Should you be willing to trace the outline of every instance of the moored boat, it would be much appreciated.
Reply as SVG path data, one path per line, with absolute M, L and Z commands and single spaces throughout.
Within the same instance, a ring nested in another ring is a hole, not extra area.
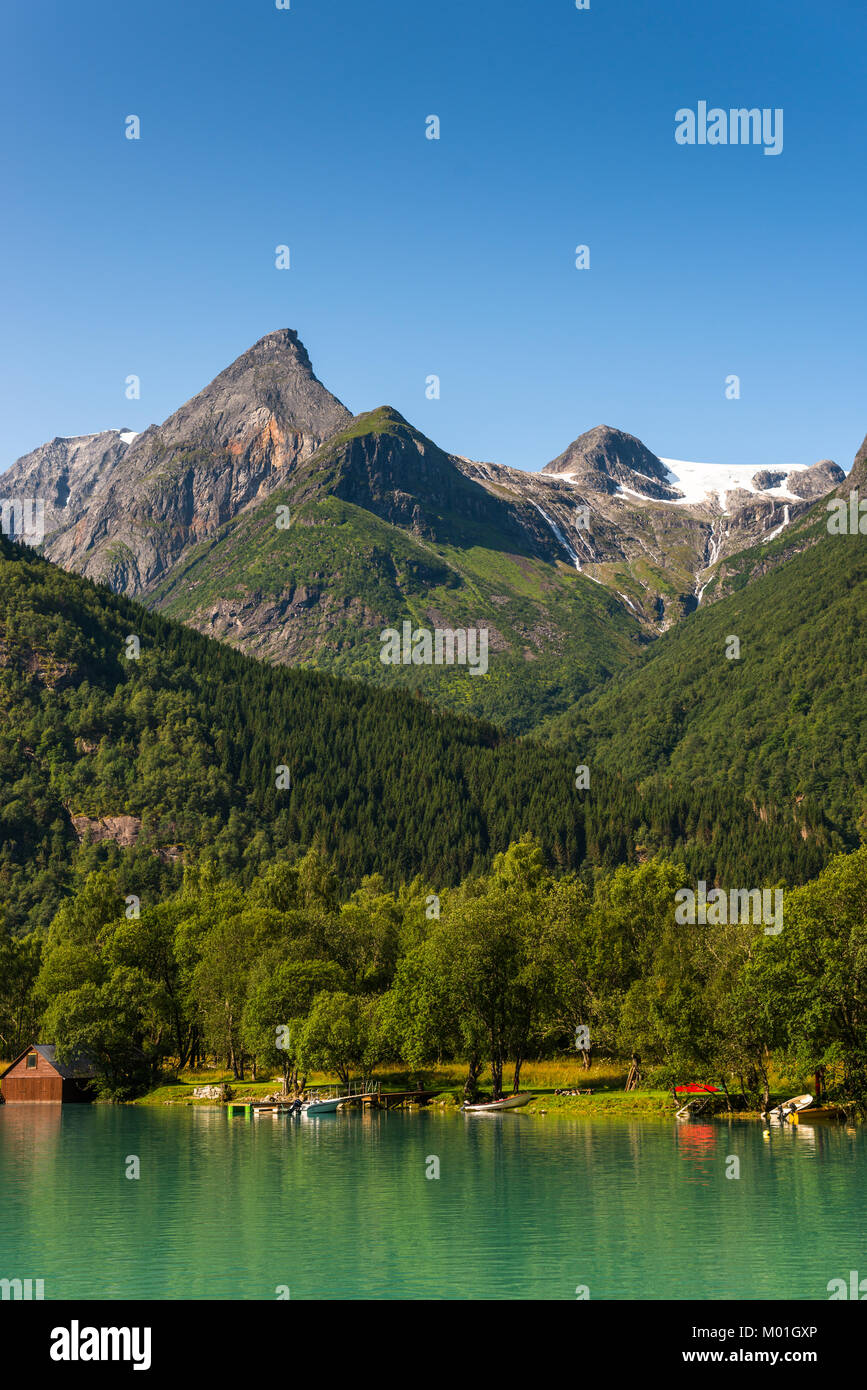
M 350 1098 L 346 1096 L 334 1096 L 319 1098 L 315 1097 L 303 1103 L 301 1111 L 302 1115 L 318 1115 L 336 1112 L 341 1103 Z
M 341 1094 L 321 1094 L 316 1091 L 310 1092 L 301 1107 L 301 1114 L 312 1115 L 335 1113 L 341 1105 L 352 1102 L 364 1104 L 378 1099 L 380 1095 L 380 1083 L 366 1082 L 350 1083 L 348 1092 Z
M 791 1112 L 788 1116 L 788 1122 L 792 1124 L 811 1124 L 815 1121 L 842 1121 L 845 1117 L 845 1112 L 837 1106 L 824 1106 L 822 1107 L 808 1107 L 798 1111 Z
M 810 1093 L 793 1098 L 771 1109 L 764 1113 L 764 1118 L 785 1121 L 790 1115 L 804 1110 L 813 1103 L 813 1097 Z
M 473 1104 L 465 1104 L 461 1107 L 463 1111 L 471 1113 L 491 1113 L 518 1108 L 527 1105 L 533 1098 L 532 1093 L 519 1093 L 502 1098 L 497 1101 L 485 1102 Z

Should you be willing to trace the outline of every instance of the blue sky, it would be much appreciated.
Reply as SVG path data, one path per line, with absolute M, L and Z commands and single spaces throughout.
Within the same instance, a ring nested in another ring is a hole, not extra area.
M 864 241 L 867 93 L 862 70 L 867 21 L 862 1 L 737 0 L 711 7 L 688 0 L 595 0 L 582 12 L 569 0 L 295 0 L 282 12 L 269 0 L 50 3 L 5 7 L 2 52 L 3 181 L 0 469 L 47 438 L 159 422 L 264 333 L 283 326 L 298 329 L 320 378 L 355 412 L 388 402 L 449 450 L 534 470 L 585 430 L 604 422 L 633 432 L 663 456 L 762 465 L 835 457 L 847 469 L 867 429 Z M 674 139 L 676 109 L 708 105 L 784 108 L 784 150 L 776 158 L 753 146 L 679 146 Z M 292 269 L 275 269 L 275 246 L 290 245 Z M 590 245 L 590 270 L 575 270 L 575 245 Z M 141 401 L 125 400 L 124 379 L 141 377 Z M 127 115 L 141 117 L 141 140 L 124 138 Z M 441 140 L 425 139 L 425 117 L 440 116 Z M 725 399 L 727 375 L 740 376 L 740 400 Z M 429 374 L 441 377 L 441 399 L 424 395 Z

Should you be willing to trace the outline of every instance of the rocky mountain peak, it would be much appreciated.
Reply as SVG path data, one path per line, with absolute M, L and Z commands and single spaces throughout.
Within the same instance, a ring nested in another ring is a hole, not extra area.
M 727 558 L 780 535 L 845 478 L 832 460 L 804 466 L 711 465 L 658 458 L 639 438 L 603 423 L 582 434 L 538 473 L 478 463 L 445 451 L 388 405 L 354 416 L 316 377 L 307 351 L 295 330 L 284 328 L 265 334 L 162 423 L 139 433 L 113 430 L 75 440 L 56 439 L 17 463 L 5 494 L 45 498 L 45 551 L 52 560 L 127 593 L 182 603 L 192 567 L 204 592 L 231 607 L 248 586 L 250 526 L 260 535 L 274 533 L 274 573 L 282 586 L 291 567 L 290 610 L 319 594 L 325 607 L 344 599 L 353 548 L 378 562 L 390 543 L 379 522 L 396 528 L 380 579 L 390 591 L 421 582 L 422 573 L 439 585 L 460 553 L 489 556 L 481 568 L 492 584 L 490 617 L 517 595 L 542 594 L 542 608 L 532 622 L 523 614 L 519 647 L 528 652 L 558 641 L 555 611 L 576 570 L 608 594 L 584 599 L 647 633 L 661 631 L 698 605 L 720 596 L 710 580 Z M 282 587 L 273 610 L 252 618 L 251 642 L 266 624 L 276 653 L 283 627 Z M 272 500 L 277 492 L 292 504 L 292 540 L 274 528 Z M 374 628 L 382 617 L 379 581 L 369 589 L 365 611 Z M 308 650 L 301 617 L 284 649 L 297 655 Z M 852 478 L 867 472 L 867 440 Z
M 447 541 L 482 526 L 497 534 L 505 545 L 551 558 L 559 554 L 559 547 L 533 507 L 515 499 L 506 500 L 470 479 L 460 462 L 407 421 L 395 408 L 386 405 L 357 416 L 326 443 L 297 473 L 295 494 L 300 497 L 324 490 L 419 536 Z
M 237 360 L 264 358 L 270 360 L 286 352 L 297 357 L 312 373 L 312 366 L 309 355 L 296 330 L 288 328 L 283 328 L 265 334 L 243 354 Z
M 192 437 L 226 448 L 238 437 L 263 426 L 271 418 L 280 430 L 299 430 L 320 442 L 331 436 L 352 418 L 347 408 L 323 386 L 314 373 L 309 355 L 294 329 L 282 329 L 263 336 L 164 422 L 159 432 L 163 446 L 181 437 Z
M 636 437 L 607 425 L 600 425 L 586 432 L 573 441 L 562 454 L 544 466 L 542 472 L 573 477 L 589 488 L 611 494 L 617 492 L 620 486 L 627 487 L 646 496 L 672 501 L 680 494 L 670 485 L 665 464 Z
M 206 539 L 250 502 L 279 485 L 297 466 L 352 420 L 349 410 L 315 377 L 307 350 L 293 329 L 280 329 L 263 336 L 167 419 L 100 458 L 98 486 L 92 487 L 86 508 L 79 508 L 76 516 L 57 510 L 46 528 L 46 552 L 59 563 L 133 594 L 146 590 L 194 544 Z
M 112 429 L 88 435 L 63 437 L 58 436 L 18 459 L 2 476 L 0 491 L 4 496 L 41 498 L 44 503 L 44 525 L 46 535 L 74 522 L 95 502 L 107 477 L 128 451 L 133 432 Z
M 251 371 L 274 368 L 290 377 L 296 374 L 316 380 L 309 354 L 297 331 L 286 327 L 264 335 L 214 378 L 211 386 L 242 378 Z
M 845 480 L 845 472 L 831 459 L 822 459 L 808 468 L 788 473 L 785 482 L 786 488 L 797 497 L 812 501 L 824 496 Z

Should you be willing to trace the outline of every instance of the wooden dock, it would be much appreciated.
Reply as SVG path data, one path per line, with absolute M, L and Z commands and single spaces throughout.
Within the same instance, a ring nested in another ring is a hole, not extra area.
M 288 1100 L 279 1102 L 250 1100 L 232 1101 L 226 1102 L 227 1117 L 232 1118 L 238 1114 L 249 1120 L 255 1116 L 289 1114 L 293 1113 L 298 1107 L 297 1100 Z
M 350 1105 L 358 1098 L 364 1104 L 387 1110 L 412 1103 L 421 1104 L 427 1104 L 437 1093 L 433 1091 L 426 1091 L 384 1092 L 378 1090 L 374 1092 L 365 1093 L 358 1097 L 350 1097 L 345 1104 Z
M 388 1110 L 411 1104 L 426 1104 L 438 1093 L 434 1091 L 420 1091 L 385 1092 L 378 1086 L 374 1090 L 349 1091 L 341 1100 L 340 1110 L 358 1105 L 362 1108 L 378 1108 Z
M 422 1091 L 384 1092 L 378 1087 L 374 1090 L 361 1090 L 349 1093 L 341 1101 L 340 1109 L 349 1108 L 355 1105 L 388 1110 L 414 1104 L 425 1105 L 437 1095 L 436 1091 Z M 239 1116 L 247 1120 L 266 1115 L 289 1115 L 300 1110 L 299 1099 L 277 1100 L 238 1100 L 226 1102 L 227 1118 Z

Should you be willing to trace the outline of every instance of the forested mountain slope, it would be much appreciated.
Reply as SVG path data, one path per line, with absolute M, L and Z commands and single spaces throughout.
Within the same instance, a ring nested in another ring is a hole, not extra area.
M 598 770 L 628 769 L 646 784 L 657 778 L 690 782 L 697 796 L 710 785 L 747 796 L 762 813 L 792 818 L 808 837 L 811 817 L 826 817 L 847 844 L 855 844 L 867 783 L 867 630 L 863 621 L 867 588 L 867 535 L 828 535 L 826 506 L 822 502 L 794 535 L 741 557 L 752 582 L 737 588 L 738 562 L 728 565 L 729 594 L 657 639 L 640 667 L 545 726 L 544 737 L 580 748 L 585 761 Z M 736 650 L 730 639 L 738 638 L 739 657 L 725 655 Z
M 45 924 L 81 875 L 101 862 L 121 867 L 129 893 L 155 892 L 180 880 L 181 864 L 208 855 L 227 873 L 249 878 L 262 863 L 312 844 L 321 845 L 347 883 L 375 870 L 396 884 L 422 872 L 434 884 L 449 884 L 478 871 L 526 830 L 536 835 L 553 865 L 615 864 L 668 848 L 695 873 L 752 875 L 748 882 L 807 879 L 824 862 L 832 842 L 820 823 L 805 842 L 794 825 L 765 824 L 741 798 L 713 793 L 696 797 L 687 786 L 642 793 L 630 768 L 594 777 L 589 790 L 575 790 L 576 744 L 560 751 L 509 739 L 491 727 L 435 710 L 409 693 L 381 690 L 308 671 L 266 666 L 0 539 L 0 900 L 5 926 L 15 930 Z

